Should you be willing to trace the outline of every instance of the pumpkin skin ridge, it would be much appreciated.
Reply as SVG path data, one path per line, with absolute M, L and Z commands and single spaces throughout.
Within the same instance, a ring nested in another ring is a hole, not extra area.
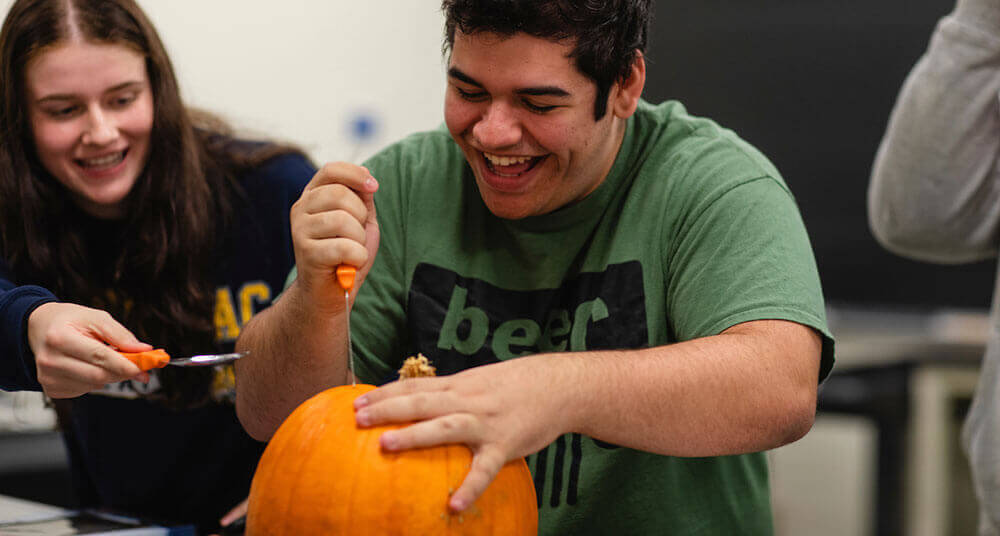
M 362 384 L 332 388 L 315 395 L 293 411 L 275 434 L 261 459 L 252 485 L 246 535 L 253 536 L 316 534 L 387 535 L 536 534 L 538 522 L 534 483 L 523 458 L 508 462 L 483 494 L 464 512 L 455 515 L 447 509 L 448 498 L 464 479 L 471 465 L 473 451 L 465 444 L 450 444 L 391 453 L 381 450 L 379 438 L 384 431 L 406 427 L 411 422 L 359 429 L 354 416 L 353 400 L 376 386 Z M 308 474 L 317 468 L 323 468 L 323 474 Z
M 277 464 L 272 465 L 265 462 L 265 457 L 271 449 L 271 444 L 277 447 L 269 457 L 276 458 L 285 459 L 284 452 L 290 448 L 294 448 L 289 439 L 283 436 L 276 442 L 273 436 L 258 464 L 258 471 L 262 467 L 268 470 L 266 482 L 272 480 L 275 473 L 288 468 Z M 294 497 L 289 496 L 279 497 L 280 503 L 272 505 L 272 509 L 267 509 L 262 513 L 259 508 L 255 509 L 248 508 L 248 521 L 251 516 L 256 517 L 263 515 L 269 525 L 273 525 L 275 521 L 271 519 L 279 512 L 284 513 L 285 517 L 290 517 L 294 508 Z M 322 431 L 326 426 L 309 429 L 313 436 Z M 250 497 L 252 498 L 255 494 L 255 487 L 252 482 Z M 315 411 L 307 407 L 302 413 Z M 298 465 L 302 466 L 306 463 L 303 461 Z M 258 495 L 261 492 L 257 490 Z
M 295 519 L 306 514 L 311 520 L 316 521 L 316 517 L 309 513 L 317 511 L 313 502 L 319 490 L 313 490 L 308 489 L 302 490 L 293 497 L 291 501 L 289 519 Z M 315 418 L 320 413 L 319 408 L 311 408 L 311 411 L 300 416 L 298 420 L 303 423 L 301 428 L 308 428 L 309 437 L 305 438 L 306 442 L 311 442 L 318 438 L 320 442 L 326 437 L 323 433 L 327 426 L 327 422 L 323 419 Z M 313 452 L 311 456 L 301 458 L 300 467 L 308 467 L 313 459 L 323 451 L 319 450 Z M 318 420 L 320 422 L 315 426 L 308 426 L 306 423 L 314 422 Z M 310 508 L 304 508 L 307 504 L 314 507 Z
M 325 498 L 322 502 L 322 507 L 318 508 L 312 513 L 315 517 L 315 524 L 322 528 L 317 534 L 334 534 L 335 527 L 330 524 L 330 520 L 320 513 L 338 507 L 338 496 L 326 489 L 315 489 L 315 495 Z M 315 453 L 321 455 L 343 447 L 334 434 L 325 434 L 323 437 L 323 446 L 317 449 Z M 323 422 L 324 426 L 328 426 L 331 421 L 325 418 L 329 413 L 329 408 L 320 418 Z M 318 466 L 327 471 L 333 472 L 335 467 L 325 467 L 323 463 L 319 463 Z M 345 412 L 342 408 L 334 406 L 333 410 L 340 413 Z M 329 479 L 335 480 L 341 476 L 333 474 Z M 350 508 L 350 501 L 346 501 L 345 507 Z M 364 391 L 359 390 L 358 396 Z M 353 497 L 353 492 L 348 497 Z M 355 485 L 358 481 L 352 481 Z M 353 411 L 351 413 L 353 417 Z
M 349 495 L 344 502 L 346 509 L 341 519 L 354 519 L 354 512 L 359 511 L 355 504 L 362 498 L 358 489 L 359 485 L 370 480 L 367 474 L 371 468 L 360 465 L 356 467 L 358 471 L 357 478 L 351 479 L 351 485 Z M 352 459 L 359 459 L 359 454 L 370 448 L 372 438 L 370 434 L 365 434 L 363 429 L 357 426 L 355 420 L 354 427 L 361 440 L 356 442 L 351 448 L 355 451 L 351 453 Z M 375 389 L 375 386 L 367 384 L 359 384 L 352 386 L 356 392 L 354 398 Z M 371 534 L 369 523 L 360 523 L 354 522 L 354 526 L 360 536 Z M 351 412 L 353 418 L 353 406 Z
M 318 514 L 329 495 L 322 489 L 317 489 L 316 484 L 309 486 L 307 482 L 300 482 L 298 486 L 299 490 L 295 495 L 299 500 L 292 502 L 292 509 L 288 519 L 308 519 L 322 527 L 322 533 L 328 533 L 330 527 L 324 526 L 324 517 Z M 312 442 L 318 438 L 318 442 L 323 446 L 310 452 L 308 457 L 304 457 L 300 467 L 317 467 L 316 460 L 323 458 L 329 444 L 331 435 L 324 433 L 328 425 L 328 420 L 318 417 L 321 413 L 317 407 L 313 411 L 305 414 L 299 419 L 304 422 L 302 427 L 306 427 L 310 423 L 319 421 L 316 426 L 311 427 L 310 434 L 308 442 Z M 314 417 L 309 419 L 304 417 Z

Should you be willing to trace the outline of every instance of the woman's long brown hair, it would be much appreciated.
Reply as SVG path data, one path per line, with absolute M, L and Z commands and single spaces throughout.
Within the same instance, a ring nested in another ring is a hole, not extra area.
M 271 146 L 252 152 L 232 149 L 221 123 L 201 121 L 183 105 L 175 73 L 163 45 L 149 20 L 133 0 L 17 0 L 9 11 L 0 35 L 0 251 L 21 284 L 37 284 L 49 289 L 62 300 L 107 310 L 141 339 L 181 356 L 213 350 L 214 264 L 216 247 L 241 197 L 235 175 L 289 148 Z M 148 162 L 126 200 L 125 232 L 107 258 L 98 258 L 79 230 L 83 211 L 77 210 L 67 190 L 42 167 L 35 153 L 27 111 L 25 69 L 36 55 L 70 38 L 75 31 L 89 42 L 124 45 L 144 55 L 153 95 L 154 113 Z M 174 405 L 189 405 L 206 401 L 211 371 L 162 370 L 163 395 Z

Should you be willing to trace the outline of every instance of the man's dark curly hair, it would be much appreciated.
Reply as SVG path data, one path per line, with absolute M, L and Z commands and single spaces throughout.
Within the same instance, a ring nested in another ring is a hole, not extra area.
M 442 9 L 446 18 L 444 52 L 448 53 L 453 46 L 456 29 L 466 34 L 486 32 L 509 36 L 522 32 L 537 37 L 554 41 L 572 41 L 576 44 L 570 56 L 581 73 L 596 83 L 597 93 L 594 109 L 595 120 L 602 118 L 606 112 L 607 98 L 613 84 L 627 79 L 638 52 L 645 51 L 650 20 L 652 16 L 652 0 L 443 0 Z

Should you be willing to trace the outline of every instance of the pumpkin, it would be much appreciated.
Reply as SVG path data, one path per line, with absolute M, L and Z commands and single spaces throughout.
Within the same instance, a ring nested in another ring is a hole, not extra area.
M 406 426 L 402 424 L 367 428 L 357 428 L 353 403 L 358 396 L 375 388 L 371 385 L 352 385 L 332 388 L 317 394 L 302 404 L 284 421 L 270 441 L 259 463 L 251 485 L 247 519 L 247 535 L 255 536 L 351 534 L 356 535 L 536 535 L 538 519 L 534 485 L 525 460 L 519 459 L 507 463 L 484 493 L 462 513 L 452 513 L 447 506 L 448 497 L 463 481 L 471 464 L 471 451 L 465 445 L 448 445 L 397 452 L 384 452 L 378 444 L 382 432 Z

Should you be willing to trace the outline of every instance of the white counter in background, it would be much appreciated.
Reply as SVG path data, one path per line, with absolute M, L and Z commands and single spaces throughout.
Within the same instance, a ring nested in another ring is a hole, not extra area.
M 828 312 L 829 325 L 836 339 L 836 363 L 830 377 L 821 385 L 816 425 L 804 439 L 771 452 L 776 530 L 778 536 L 806 534 L 813 536 L 853 535 L 962 536 L 975 534 L 976 507 L 967 464 L 959 445 L 959 432 L 967 403 L 977 384 L 980 360 L 991 328 L 987 310 L 914 311 L 831 306 Z
M 171 536 L 194 535 L 193 529 L 187 527 L 175 529 L 147 524 L 134 519 L 117 516 L 66 509 L 7 496 L 0 495 L 0 536 L 70 536 L 80 534 L 122 536 Z

